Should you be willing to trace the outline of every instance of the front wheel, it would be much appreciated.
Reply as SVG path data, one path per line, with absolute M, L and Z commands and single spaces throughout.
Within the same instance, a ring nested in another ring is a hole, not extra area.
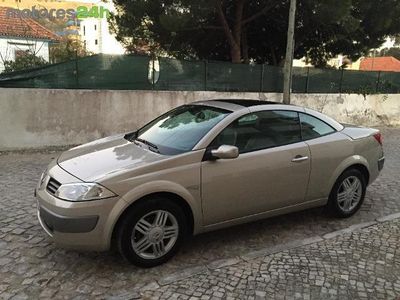
M 132 208 L 124 217 L 119 228 L 118 235 L 118 247 L 121 254 L 127 260 L 135 265 L 142 267 L 153 267 L 161 264 L 172 258 L 177 251 L 186 233 L 186 219 L 183 211 L 178 205 L 166 199 L 151 198 L 153 199 L 145 199 L 140 203 Z
M 355 169 L 351 169 L 344 172 L 337 180 L 330 194 L 329 198 L 328 207 L 331 213 L 338 217 L 349 217 L 356 213 L 359 209 L 364 201 L 366 190 L 366 181 L 363 175 L 359 170 Z

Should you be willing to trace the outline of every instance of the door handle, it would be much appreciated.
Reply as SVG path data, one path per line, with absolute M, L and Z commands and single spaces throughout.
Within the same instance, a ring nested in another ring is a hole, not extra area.
M 304 156 L 298 155 L 292 159 L 292 162 L 300 162 L 308 160 L 309 158 L 308 156 Z

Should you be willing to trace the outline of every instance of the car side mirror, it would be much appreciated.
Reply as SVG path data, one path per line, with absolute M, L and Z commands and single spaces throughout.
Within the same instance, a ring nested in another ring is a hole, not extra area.
M 238 147 L 229 145 L 222 145 L 218 148 L 213 150 L 211 150 L 211 154 L 214 158 L 225 159 L 234 159 L 238 157 L 239 155 L 239 151 Z

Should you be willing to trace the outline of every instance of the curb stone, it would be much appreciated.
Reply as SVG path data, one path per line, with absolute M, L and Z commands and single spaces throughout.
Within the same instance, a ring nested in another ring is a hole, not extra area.
M 319 236 L 316 236 L 312 237 L 299 240 L 292 241 L 284 244 L 281 244 L 255 251 L 245 254 L 241 256 L 242 260 L 247 261 L 255 259 L 260 257 L 277 253 L 283 251 L 299 247 L 310 244 L 319 242 L 324 240 Z
M 146 291 L 150 291 L 158 289 L 160 286 L 156 281 L 152 281 L 154 282 L 151 282 L 142 287 L 141 290 Z
M 121 295 L 108 297 L 105 299 L 110 300 L 115 300 L 136 299 L 142 299 L 142 295 L 138 292 L 134 291 L 135 292 L 130 292 L 126 291 L 122 293 L 120 294 Z
M 158 280 L 158 284 L 161 286 L 167 285 L 181 280 L 186 279 L 195 275 L 197 275 L 208 272 L 208 268 L 205 266 L 197 266 L 191 268 L 185 269 L 179 272 L 169 275 Z
M 46 146 L 40 147 L 24 148 L 8 149 L 2 150 L 0 151 L 0 155 L 19 154 L 51 154 L 59 152 L 66 151 L 70 149 L 78 146 L 82 144 L 69 144 L 71 145 L 53 146 Z
M 368 227 L 378 224 L 376 221 L 370 221 L 372 222 L 367 222 L 363 223 L 355 224 L 343 229 L 331 232 L 324 235 L 323 234 L 323 239 L 330 239 L 334 238 L 343 234 L 351 233 L 358 230 Z
M 399 213 L 395 213 L 390 215 L 384 216 L 376 219 L 376 221 L 380 223 L 388 221 L 394 220 L 398 218 L 400 218 L 400 211 Z
M 208 264 L 207 265 L 206 267 L 211 270 L 218 269 L 224 267 L 230 266 L 238 264 L 242 260 L 238 257 L 234 257 L 236 258 L 224 259 L 214 261 Z

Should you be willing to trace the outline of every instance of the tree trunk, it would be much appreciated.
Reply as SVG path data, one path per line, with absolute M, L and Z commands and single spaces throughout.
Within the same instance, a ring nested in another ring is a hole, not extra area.
M 249 64 L 250 60 L 249 59 L 248 47 L 247 38 L 247 29 L 245 28 L 243 28 L 242 33 L 242 53 L 243 61 L 245 64 Z
M 234 22 L 233 29 L 230 27 L 225 16 L 222 5 L 222 0 L 216 2 L 216 6 L 218 14 L 219 19 L 224 31 L 225 35 L 227 38 L 230 47 L 231 61 L 234 63 L 241 63 L 242 61 L 241 41 L 242 35 L 242 23 L 244 7 L 245 0 L 237 0 L 235 11 L 235 18 Z
M 241 63 L 241 51 L 240 46 L 234 45 L 236 46 L 231 47 L 231 52 L 230 50 L 231 55 L 231 59 L 232 63 Z
M 246 18 L 244 18 L 244 8 L 247 0 L 235 0 L 235 7 L 234 18 L 232 28 L 229 24 L 225 15 L 223 7 L 224 0 L 216 0 L 216 8 L 219 20 L 224 31 L 226 37 L 228 41 L 230 48 L 231 59 L 233 63 L 241 63 L 243 58 L 243 61 L 247 63 L 249 62 L 247 39 L 245 29 L 245 25 L 264 15 L 273 8 L 281 1 L 277 0 L 270 0 L 266 6 L 259 11 L 253 15 Z
M 274 66 L 278 66 L 278 63 L 275 51 L 273 47 L 271 46 L 270 45 L 272 60 L 272 62 Z

